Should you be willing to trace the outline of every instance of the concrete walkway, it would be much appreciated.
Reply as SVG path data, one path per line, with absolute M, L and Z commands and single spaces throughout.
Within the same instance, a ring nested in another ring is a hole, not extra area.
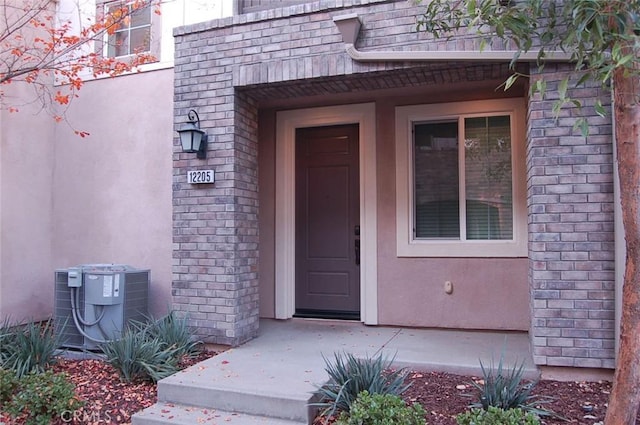
M 496 362 L 504 350 L 506 365 L 513 365 L 524 361 L 527 377 L 537 377 L 538 373 L 531 356 L 529 339 L 527 333 L 435 330 L 386 327 L 371 327 L 352 322 L 294 319 L 289 321 L 261 320 L 259 337 L 239 347 L 234 348 L 163 380 L 158 385 L 159 404 L 136 415 L 133 421 L 133 425 L 146 425 L 166 423 L 221 423 L 244 424 L 266 423 L 273 424 L 307 424 L 312 415 L 307 405 L 317 387 L 327 380 L 323 357 L 332 358 L 334 352 L 342 351 L 369 357 L 382 354 L 391 358 L 395 356 L 395 364 L 420 370 L 441 371 L 463 374 L 480 375 L 479 359 L 487 366 L 493 357 Z

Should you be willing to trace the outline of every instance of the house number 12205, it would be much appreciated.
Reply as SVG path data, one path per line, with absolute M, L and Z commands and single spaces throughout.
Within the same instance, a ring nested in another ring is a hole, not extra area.
M 215 179 L 214 170 L 192 170 L 187 172 L 187 179 L 188 183 L 195 184 L 207 184 L 214 183 Z

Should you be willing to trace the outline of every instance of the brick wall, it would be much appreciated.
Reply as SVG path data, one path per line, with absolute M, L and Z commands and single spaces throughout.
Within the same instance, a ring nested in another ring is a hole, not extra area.
M 283 7 L 310 2 L 310 0 L 236 0 L 238 3 L 237 9 L 238 9 L 240 13 L 249 13 L 262 10 L 281 8 Z
M 185 121 L 188 110 L 193 108 L 200 114 L 201 126 L 210 138 L 206 160 L 197 160 L 194 154 L 183 154 L 176 140 L 174 144 L 173 179 L 173 220 L 174 224 L 173 271 L 173 308 L 188 315 L 197 335 L 207 342 L 232 345 L 238 345 L 256 336 L 258 327 L 258 198 L 257 165 L 257 108 L 247 96 L 236 95 L 222 68 L 213 67 L 206 72 L 190 63 L 176 66 L 175 93 L 175 114 L 176 130 Z M 186 183 L 186 171 L 193 169 L 215 169 L 216 181 L 214 185 L 191 185 Z M 210 77 L 218 80 L 207 90 L 197 83 L 204 73 L 215 72 Z
M 614 368 L 614 265 L 612 131 L 610 117 L 600 118 L 594 111 L 595 98 L 599 98 L 605 105 L 610 103 L 610 94 L 595 84 L 585 88 L 573 89 L 569 94 L 583 103 L 582 110 L 568 107 L 562 110 L 559 119 L 555 120 L 551 111 L 553 100 L 559 98 L 552 91 L 566 75 L 566 68 L 558 66 L 547 66 L 542 75 L 533 69 L 534 79 L 543 77 L 547 82 L 548 92 L 543 101 L 538 94 L 529 100 L 527 165 L 528 183 L 530 283 L 532 298 L 532 337 L 535 362 L 540 365 Z M 589 124 L 589 136 L 585 137 L 572 126 L 579 115 L 585 117 Z

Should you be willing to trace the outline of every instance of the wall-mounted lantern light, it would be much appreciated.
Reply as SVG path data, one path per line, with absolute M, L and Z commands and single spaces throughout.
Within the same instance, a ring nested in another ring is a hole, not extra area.
M 194 110 L 190 110 L 188 113 L 188 122 L 178 131 L 183 151 L 189 153 L 197 153 L 197 158 L 202 159 L 206 159 L 207 137 L 205 132 L 200 129 L 200 123 L 198 113 Z

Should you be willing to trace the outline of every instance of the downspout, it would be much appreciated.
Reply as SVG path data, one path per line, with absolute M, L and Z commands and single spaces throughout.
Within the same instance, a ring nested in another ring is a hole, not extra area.
M 346 51 L 353 60 L 359 62 L 418 62 L 441 61 L 470 61 L 493 62 L 511 62 L 518 52 L 511 50 L 505 50 L 495 51 L 491 50 L 479 51 L 368 51 L 360 51 L 355 47 L 361 26 L 360 18 L 355 13 L 333 17 L 333 20 L 342 36 Z M 544 62 L 565 62 L 570 61 L 571 55 L 561 51 L 545 52 Z M 538 60 L 539 51 L 524 52 L 517 58 L 517 62 L 534 62 Z
M 611 102 L 613 158 L 614 221 L 614 282 L 615 286 L 614 295 L 615 340 L 615 358 L 617 363 L 620 340 L 620 329 L 622 310 L 622 299 L 626 261 L 626 247 L 624 233 L 624 227 L 622 217 L 622 210 L 620 194 L 620 186 L 618 166 L 618 162 L 615 113 L 615 100 L 613 82 L 612 80 L 611 87 Z

